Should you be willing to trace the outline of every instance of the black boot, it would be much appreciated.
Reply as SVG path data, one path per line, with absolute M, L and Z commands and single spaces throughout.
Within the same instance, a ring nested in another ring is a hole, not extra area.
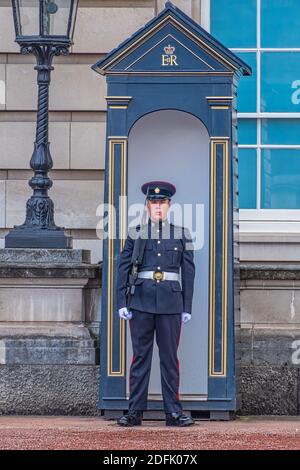
M 166 413 L 166 426 L 177 426 L 181 427 L 193 425 L 194 424 L 194 420 L 190 417 L 186 415 L 181 412 L 176 412 L 174 413 Z
M 126 426 L 128 427 L 141 425 L 142 423 L 143 412 L 138 410 L 130 410 L 124 415 L 118 419 L 117 423 L 121 426 Z

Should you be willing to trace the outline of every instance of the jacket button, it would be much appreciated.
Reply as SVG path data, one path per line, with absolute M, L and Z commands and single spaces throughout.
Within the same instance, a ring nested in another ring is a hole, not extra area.
M 158 240 L 157 243 L 160 244 L 160 240 Z
M 174 247 L 174 250 L 177 250 L 177 247 Z
M 161 253 L 157 253 L 158 256 L 161 256 Z

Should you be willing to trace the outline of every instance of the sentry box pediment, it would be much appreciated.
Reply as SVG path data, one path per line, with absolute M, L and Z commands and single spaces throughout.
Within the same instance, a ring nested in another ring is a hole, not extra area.
M 168 74 L 189 73 L 214 75 L 227 73 L 231 74 L 236 73 L 247 75 L 251 75 L 251 68 L 234 54 L 215 39 L 199 25 L 171 3 L 167 2 L 166 7 L 158 16 L 150 21 L 143 27 L 107 55 L 104 60 L 100 60 L 91 68 L 102 74 Z
M 178 189 L 172 202 L 199 208 L 200 219 L 196 219 L 189 227 L 193 233 L 202 227 L 195 252 L 196 274 L 191 324 L 184 328 L 180 344 L 179 357 L 182 365 L 181 396 L 185 409 L 209 411 L 215 417 L 220 413 L 228 413 L 236 408 L 234 341 L 234 264 L 238 258 L 237 243 L 238 180 L 237 149 L 237 87 L 240 76 L 251 74 L 251 68 L 179 9 L 167 2 L 163 11 L 93 66 L 93 70 L 107 77 L 107 123 L 104 202 L 115 211 L 108 219 L 108 231 L 112 236 L 104 237 L 103 243 L 101 328 L 100 333 L 100 407 L 107 412 L 126 409 L 128 405 L 128 378 L 131 361 L 131 347 L 127 326 L 116 313 L 115 290 L 119 255 L 126 237 L 129 220 L 128 208 L 135 203 L 143 203 L 140 187 L 145 181 L 166 179 L 174 183 Z M 159 360 L 155 352 L 149 391 L 149 410 L 163 410 L 160 392 Z

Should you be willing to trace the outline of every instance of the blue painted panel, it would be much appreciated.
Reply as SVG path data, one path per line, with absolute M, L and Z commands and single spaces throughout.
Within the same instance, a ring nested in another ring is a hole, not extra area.
M 229 0 L 211 0 L 210 4 L 211 12 L 211 33 L 229 48 L 251 48 L 256 47 L 256 8 L 257 0 Z
M 300 150 L 296 149 L 263 149 L 261 157 L 261 172 L 262 176 L 261 187 L 261 207 L 265 209 L 300 209 Z
M 265 48 L 294 48 L 299 47 L 300 41 L 300 29 L 299 0 L 261 0 L 261 46 Z
M 122 70 L 135 71 L 163 71 L 174 72 L 187 70 L 202 71 L 225 71 L 228 69 L 220 61 L 213 58 L 209 53 L 202 49 L 190 38 L 172 24 L 167 24 L 165 26 L 137 48 L 130 53 L 111 69 L 114 71 Z M 167 58 L 162 56 L 175 56 L 172 66 L 167 64 Z M 169 46 L 176 48 L 173 50 L 167 47 Z M 165 52 L 164 48 L 168 48 Z
M 108 265 L 107 261 L 109 258 L 108 247 L 108 238 L 104 236 L 103 245 L 103 260 L 107 260 L 102 264 L 102 302 L 101 306 L 100 341 L 101 376 L 99 390 L 99 407 L 105 409 L 106 398 L 109 397 L 112 399 L 125 396 L 126 385 L 126 381 L 124 377 L 112 377 L 108 376 L 108 337 L 107 333 L 108 329 L 108 296 L 106 295 L 108 288 Z M 120 321 L 117 314 L 113 314 L 113 331 L 112 335 L 113 339 L 114 349 L 112 360 L 112 370 L 116 371 L 120 369 L 119 338 L 119 331 Z M 118 194 L 119 182 L 121 172 L 117 165 L 115 172 L 114 187 L 115 189 L 114 194 L 116 199 Z M 109 182 L 110 175 L 106 171 L 105 179 L 104 201 L 108 202 Z M 109 168 L 109 145 L 107 139 L 106 146 L 106 168 Z M 119 131 L 124 133 L 124 120 L 118 119 Z M 107 122 L 108 130 L 112 119 L 112 113 L 109 109 Z M 115 253 L 117 253 L 119 243 L 116 241 L 114 245 Z M 118 145 L 115 152 L 118 156 Z M 116 162 L 120 162 L 120 158 L 116 158 Z M 107 224 L 105 229 L 107 232 Z M 114 307 L 112 312 L 115 312 Z
M 238 165 L 239 169 L 238 171 L 239 203 L 239 207 L 243 209 L 252 209 L 256 208 L 257 177 L 257 168 L 256 149 L 239 149 L 238 154 Z
M 217 230 L 216 239 L 216 251 L 215 255 L 216 271 L 215 294 L 215 309 L 217 313 L 215 316 L 215 322 L 214 326 L 215 334 L 214 366 L 214 372 L 222 372 L 222 329 L 223 325 L 222 320 L 222 269 L 220 269 L 223 263 L 223 252 L 222 248 L 223 238 L 223 234 L 222 230 Z M 223 178 L 222 180 L 223 172 L 224 148 L 223 144 L 218 144 L 216 151 L 216 219 L 221 228 L 223 224 Z
M 300 52 L 262 52 L 261 57 L 261 112 L 300 112 Z

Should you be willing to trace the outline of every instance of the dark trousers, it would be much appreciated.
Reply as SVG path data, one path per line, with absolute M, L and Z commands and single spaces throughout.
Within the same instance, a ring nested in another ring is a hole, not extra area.
M 150 377 L 154 337 L 154 331 L 156 334 L 156 340 L 159 351 L 161 378 L 162 392 L 165 412 L 175 412 L 182 411 L 182 406 L 179 397 L 179 384 L 180 380 L 179 369 L 179 363 L 177 355 L 181 329 L 181 314 L 153 314 L 131 309 L 133 315 L 131 320 L 129 321 L 130 327 L 133 351 L 133 357 L 130 372 L 130 376 L 129 389 L 130 393 L 129 402 L 129 410 L 146 410 L 147 406 L 148 388 Z

